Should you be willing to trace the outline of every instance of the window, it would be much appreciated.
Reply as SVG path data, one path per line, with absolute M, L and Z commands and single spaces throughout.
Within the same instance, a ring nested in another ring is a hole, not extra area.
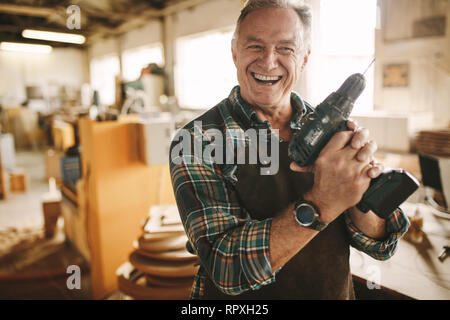
M 377 13 L 376 0 L 320 0 L 319 35 L 312 35 L 319 40 L 313 48 L 312 59 L 316 59 L 311 76 L 313 84 L 309 86 L 310 90 L 308 94 L 315 104 L 322 101 L 332 92 L 338 89 L 348 76 L 354 73 L 363 73 L 374 58 L 375 50 L 375 33 Z M 374 72 L 373 66 L 366 71 L 366 88 L 355 104 L 354 112 L 359 113 L 373 110 Z
M 146 67 L 149 63 L 155 63 L 159 65 L 159 66 L 163 66 L 164 62 L 162 45 L 158 44 L 159 45 L 151 45 L 130 49 L 123 51 L 122 56 L 122 65 L 123 77 L 125 81 L 133 81 L 138 79 L 141 73 L 142 68 Z
M 231 41 L 234 30 L 228 29 L 205 33 L 198 35 L 178 38 L 176 42 L 175 90 L 181 107 L 200 109 L 207 109 L 212 107 L 228 96 L 231 90 L 237 83 L 236 69 L 232 60 L 231 47 Z
M 99 96 L 100 104 L 105 105 L 111 105 L 115 103 L 115 76 L 119 75 L 120 71 L 119 59 L 117 55 L 109 55 L 96 58 L 92 59 L 90 63 L 90 77 L 92 89 L 99 91 Z

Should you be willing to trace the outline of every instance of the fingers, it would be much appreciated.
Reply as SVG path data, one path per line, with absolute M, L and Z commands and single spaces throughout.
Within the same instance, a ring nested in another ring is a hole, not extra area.
M 351 146 L 352 148 L 357 150 L 364 146 L 368 142 L 369 138 L 369 130 L 365 128 L 356 128 L 354 132 L 355 132 L 351 142 Z
M 327 145 L 323 148 L 321 152 L 323 153 L 334 152 L 338 151 L 344 148 L 350 141 L 350 140 L 354 134 L 352 131 L 343 131 L 336 133 L 330 140 Z
M 357 153 L 355 157 L 357 161 L 362 162 L 368 162 L 372 161 L 373 156 L 377 149 L 377 144 L 373 141 L 371 140 L 362 147 Z
M 358 127 L 358 126 L 357 122 L 351 119 L 347 120 L 347 124 L 346 122 L 348 128 L 350 129 L 348 130 L 355 131 Z
M 380 163 L 376 163 L 373 161 L 367 172 L 367 175 L 372 179 L 377 178 L 384 170 L 384 166 Z
M 291 162 L 290 167 L 291 170 L 298 172 L 312 172 L 314 167 L 313 165 L 308 166 L 304 167 L 301 167 L 294 162 Z

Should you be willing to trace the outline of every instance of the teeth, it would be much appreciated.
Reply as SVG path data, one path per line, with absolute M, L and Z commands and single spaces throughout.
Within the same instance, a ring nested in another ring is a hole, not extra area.
M 276 81 L 282 78 L 280 77 L 282 76 L 266 76 L 259 74 L 253 73 L 254 77 L 258 80 L 265 81 Z

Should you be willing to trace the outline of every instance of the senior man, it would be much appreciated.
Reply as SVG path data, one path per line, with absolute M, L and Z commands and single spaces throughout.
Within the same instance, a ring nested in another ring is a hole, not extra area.
M 377 145 L 369 139 L 369 132 L 349 120 L 350 131 L 337 133 L 325 147 L 312 167 L 300 168 L 288 158 L 288 143 L 302 119 L 313 108 L 292 91 L 310 55 L 311 14 L 309 8 L 299 1 L 279 0 L 249 0 L 245 5 L 238 20 L 232 44 L 232 55 L 237 71 L 239 85 L 232 89 L 229 97 L 184 127 L 192 144 L 204 151 L 212 145 L 224 148 L 231 158 L 216 150 L 214 159 L 237 159 L 233 151 L 240 145 L 250 146 L 248 136 L 233 135 L 229 132 L 256 130 L 258 139 L 277 145 L 277 170 L 263 175 L 264 161 L 210 161 L 198 158 L 198 152 L 178 148 L 181 134 L 175 137 L 171 149 L 171 176 L 178 208 L 189 239 L 188 246 L 199 258 L 201 265 L 193 285 L 191 298 L 218 299 L 354 299 L 354 294 L 349 263 L 350 245 L 380 260 L 388 259 L 396 250 L 399 238 L 405 233 L 409 225 L 404 213 L 398 209 L 385 221 L 371 212 L 364 214 L 354 207 L 368 188 L 371 178 L 378 177 L 383 167 L 372 160 Z M 297 213 L 303 206 L 318 213 L 312 225 L 299 220 Z M 211 138 L 211 129 L 223 133 L 224 139 Z M 247 156 L 254 149 L 247 147 Z

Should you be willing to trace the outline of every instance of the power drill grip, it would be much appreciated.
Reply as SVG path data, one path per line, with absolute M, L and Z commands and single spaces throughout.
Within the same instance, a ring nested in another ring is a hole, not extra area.
M 347 123 L 348 118 L 353 108 L 354 102 L 360 95 L 364 89 L 365 85 L 365 80 L 363 75 L 359 74 L 354 74 L 348 78 L 338 90 L 327 97 L 322 103 L 317 106 L 313 112 L 307 115 L 301 127 L 293 136 L 289 145 L 289 157 L 301 167 L 312 165 L 315 161 L 323 148 L 337 132 L 348 130 Z M 406 172 L 400 169 L 395 169 L 390 171 L 384 172 L 378 177 L 372 180 L 368 189 L 364 194 L 360 202 L 357 206 L 362 212 L 373 211 L 380 217 L 385 219 L 418 188 L 419 184 L 415 178 Z

